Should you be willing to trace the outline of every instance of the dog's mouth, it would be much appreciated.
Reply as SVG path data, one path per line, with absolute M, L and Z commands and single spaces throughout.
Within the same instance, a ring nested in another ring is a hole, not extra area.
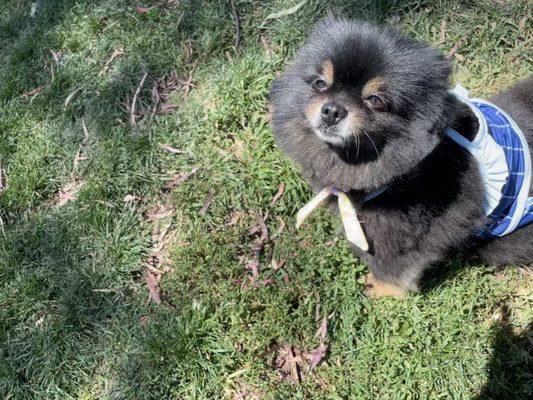
M 318 126 L 314 126 L 311 124 L 314 134 L 320 139 L 325 142 L 339 146 L 343 146 L 346 141 L 346 137 L 341 130 L 339 126 L 329 126 L 322 124 L 318 124 Z
M 382 143 L 371 133 L 366 132 L 353 124 L 349 117 L 346 120 L 334 125 L 323 124 L 320 120 L 311 121 L 308 117 L 307 120 L 314 135 L 338 153 L 339 157 L 344 161 L 350 163 L 357 163 L 374 160 L 378 157 L 382 147 Z

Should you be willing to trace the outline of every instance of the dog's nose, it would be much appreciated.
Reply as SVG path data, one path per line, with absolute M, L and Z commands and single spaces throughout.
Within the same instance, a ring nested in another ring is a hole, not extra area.
M 343 119 L 347 116 L 347 111 L 345 107 L 340 104 L 336 102 L 329 102 L 324 104 L 321 110 L 322 121 L 328 125 L 335 125 L 339 123 Z

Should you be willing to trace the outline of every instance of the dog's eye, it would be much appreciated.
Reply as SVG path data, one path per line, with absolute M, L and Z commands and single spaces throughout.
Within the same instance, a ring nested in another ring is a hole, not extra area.
M 328 85 L 327 84 L 324 80 L 320 79 L 315 79 L 312 84 L 313 88 L 318 91 L 322 91 L 326 89 Z
M 366 100 L 369 102 L 372 107 L 377 108 L 384 108 L 385 104 L 381 98 L 377 96 L 373 95 L 371 96 L 369 96 Z

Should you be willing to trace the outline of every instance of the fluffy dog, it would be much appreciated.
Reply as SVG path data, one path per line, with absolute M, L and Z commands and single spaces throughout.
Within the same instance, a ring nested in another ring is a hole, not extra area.
M 329 17 L 317 26 L 288 69 L 272 84 L 273 129 L 276 142 L 287 155 L 302 168 L 305 177 L 315 192 L 331 185 L 348 194 L 357 209 L 370 247 L 366 252 L 355 249 L 371 270 L 367 277 L 366 294 L 373 297 L 390 295 L 400 297 L 410 291 L 418 291 L 423 272 L 456 252 L 467 250 L 478 255 L 483 262 L 490 264 L 528 264 L 533 262 L 533 225 L 528 225 L 502 237 L 481 239 L 479 234 L 492 220 L 484 211 L 485 191 L 479 164 L 469 151 L 452 140 L 446 133 L 450 127 L 468 140 L 474 140 L 480 124 L 472 110 L 449 91 L 450 65 L 437 50 L 390 29 L 363 22 L 344 21 Z M 505 110 L 520 127 L 528 142 L 533 144 L 533 79 L 529 78 L 490 100 Z

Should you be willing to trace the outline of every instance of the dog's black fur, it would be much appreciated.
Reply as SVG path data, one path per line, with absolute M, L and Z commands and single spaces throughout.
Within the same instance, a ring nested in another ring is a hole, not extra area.
M 477 121 L 469 109 L 448 92 L 450 65 L 435 49 L 406 37 L 390 29 L 361 22 L 349 22 L 330 17 L 318 24 L 290 67 L 272 85 L 273 127 L 276 142 L 301 168 L 315 192 L 330 184 L 348 193 L 355 204 L 371 247 L 368 252 L 359 252 L 359 256 L 367 263 L 377 279 L 411 290 L 418 290 L 420 277 L 426 269 L 457 251 L 465 249 L 476 251 L 484 262 L 492 264 L 523 264 L 533 262 L 533 225 L 500 239 L 478 244 L 474 235 L 488 222 L 482 211 L 483 193 L 478 167 L 470 154 L 445 136 L 445 127 L 452 126 L 467 138 L 472 138 L 478 129 Z M 491 100 L 509 113 L 521 127 L 529 142 L 533 145 L 533 79 L 529 78 Z M 318 107 L 330 100 L 342 105 L 355 116 L 348 125 L 325 127 L 315 117 Z M 326 62 L 333 66 L 333 78 L 323 90 Z M 385 187 L 389 189 L 372 200 L 362 203 L 363 196 Z M 379 95 L 378 100 L 363 96 L 370 86 Z

